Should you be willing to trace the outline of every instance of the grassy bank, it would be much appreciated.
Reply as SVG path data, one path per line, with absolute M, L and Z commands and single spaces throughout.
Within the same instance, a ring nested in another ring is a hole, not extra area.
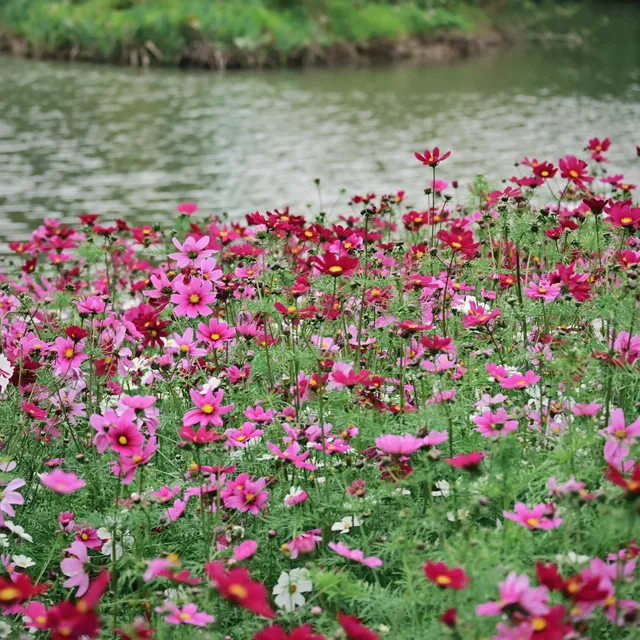
M 24 55 L 120 61 L 136 64 L 210 64 L 214 66 L 268 66 L 323 58 L 338 51 L 343 56 L 352 56 L 363 45 L 420 41 L 436 33 L 461 32 L 465 41 L 488 26 L 486 14 L 472 2 L 448 2 L 437 0 L 412 0 L 405 2 L 389 0 L 299 0 L 223 0 L 216 2 L 199 0 L 0 0 L 0 24 L 5 48 Z

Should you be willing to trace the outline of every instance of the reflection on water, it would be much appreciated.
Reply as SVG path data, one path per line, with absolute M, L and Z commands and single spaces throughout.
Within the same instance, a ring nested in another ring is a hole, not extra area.
M 69 218 L 88 211 L 145 222 L 172 214 L 178 201 L 195 200 L 204 210 L 235 215 L 289 204 L 300 211 L 318 200 L 313 180 L 321 177 L 324 201 L 335 201 L 343 187 L 350 193 L 407 189 L 411 201 L 419 203 L 427 178 L 411 153 L 434 145 L 454 150 L 440 177 L 467 182 L 479 172 L 496 182 L 515 173 L 513 162 L 526 155 L 555 160 L 566 151 L 579 154 L 589 136 L 610 136 L 615 143 L 608 155 L 614 167 L 636 183 L 640 182 L 640 165 L 635 159 L 635 144 L 640 144 L 640 38 L 634 38 L 630 25 L 639 23 L 640 11 L 613 21 L 579 50 L 529 48 L 505 52 L 497 56 L 441 69 L 391 68 L 363 70 L 316 70 L 304 72 L 237 73 L 224 76 L 204 72 L 188 73 L 165 70 L 145 72 L 117 68 L 58 64 L 0 58 L 0 239 L 23 237 L 44 216 Z

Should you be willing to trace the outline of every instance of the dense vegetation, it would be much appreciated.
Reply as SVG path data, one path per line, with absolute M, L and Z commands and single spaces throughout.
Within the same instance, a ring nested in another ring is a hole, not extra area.
M 453 4 L 439 1 L 409 0 L 401 2 L 322 0 L 291 1 L 286 0 L 127 0 L 4 0 L 0 5 L 0 22 L 11 32 L 46 51 L 64 50 L 73 47 L 91 51 L 103 59 L 116 59 L 136 48 L 146 48 L 156 60 L 173 61 L 188 47 L 198 43 L 210 43 L 223 49 L 231 47 L 249 53 L 260 51 L 286 56 L 310 47 L 323 48 L 339 42 L 362 42 L 380 38 L 395 39 L 411 36 L 421 36 L 440 29 L 474 29 L 483 19 L 482 11 L 466 3 Z
M 456 204 L 454 184 L 444 180 L 449 154 L 436 148 L 416 154 L 426 178 L 410 199 L 407 193 L 355 195 L 332 224 L 323 211 L 309 219 L 293 211 L 254 212 L 231 225 L 184 202 L 171 225 L 136 226 L 86 213 L 76 227 L 45 219 L 28 241 L 9 244 L 15 255 L 0 272 L 0 435 L 0 545 L 3 549 L 0 582 L 0 637 L 19 638 L 26 629 L 51 640 L 121 637 L 126 640 L 202 638 L 244 640 L 406 640 L 418 638 L 538 640 L 638 638 L 638 531 L 640 503 L 640 334 L 638 330 L 640 215 L 632 184 L 606 168 L 609 140 L 591 139 L 588 163 L 570 154 L 555 163 L 525 158 L 510 184 L 496 191 L 477 178 L 467 204 Z

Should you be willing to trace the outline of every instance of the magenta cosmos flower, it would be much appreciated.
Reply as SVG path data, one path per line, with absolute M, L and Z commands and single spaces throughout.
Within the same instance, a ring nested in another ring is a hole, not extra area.
M 78 372 L 83 361 L 89 357 L 83 352 L 84 344 L 84 339 L 76 343 L 71 338 L 65 337 L 58 337 L 55 341 L 55 350 L 57 353 L 57 357 L 55 361 L 54 374 L 58 376 L 63 375 L 67 375 Z
M 198 423 L 204 427 L 210 424 L 216 427 L 221 427 L 223 423 L 221 416 L 228 413 L 234 409 L 235 404 L 226 405 L 222 405 L 224 394 L 224 390 L 212 391 L 210 388 L 204 395 L 193 389 L 190 392 L 191 399 L 197 407 L 188 411 L 183 418 L 183 422 L 184 426 L 191 426 Z
M 66 472 L 58 468 L 51 472 L 40 474 L 40 480 L 43 485 L 57 493 L 62 494 L 70 494 L 83 488 L 87 483 L 78 477 L 74 472 Z
M 188 284 L 184 282 L 177 282 L 175 285 L 175 292 L 171 296 L 171 302 L 176 305 L 174 311 L 177 316 L 186 316 L 192 318 L 199 316 L 208 316 L 213 313 L 212 309 L 207 305 L 215 301 L 216 294 L 211 281 L 195 278 L 191 278 Z
M 475 430 L 485 437 L 497 438 L 517 429 L 518 425 L 518 421 L 512 419 L 512 416 L 508 415 L 504 408 L 500 408 L 493 414 L 489 408 L 479 416 L 475 416 L 473 419 L 477 427 Z
M 139 454 L 144 441 L 144 437 L 136 425 L 124 416 L 112 425 L 106 435 L 108 441 L 113 451 L 120 454 L 131 456 Z
M 479 605 L 476 609 L 476 614 L 480 616 L 498 616 L 505 610 L 513 609 L 515 605 L 532 615 L 545 615 L 549 609 L 547 602 L 549 595 L 547 587 L 531 587 L 529 577 L 525 575 L 519 576 L 514 572 L 510 572 L 505 581 L 499 584 L 500 599 Z
M 530 509 L 523 503 L 520 502 L 515 504 L 515 513 L 504 511 L 503 513 L 504 517 L 514 521 L 523 526 L 531 530 L 538 529 L 548 530 L 556 528 L 560 526 L 562 522 L 562 518 L 550 518 L 546 516 L 547 509 L 547 505 L 542 503 L 537 505 Z
M 196 260 L 208 258 L 213 254 L 213 250 L 208 250 L 205 248 L 209 245 L 210 239 L 207 235 L 196 241 L 193 237 L 188 236 L 182 245 L 176 237 L 172 239 L 173 244 L 179 251 L 176 253 L 168 254 L 168 257 L 176 261 L 178 267 L 182 268 L 192 266 Z
M 340 555 L 348 559 L 359 563 L 371 568 L 380 567 L 384 562 L 379 558 L 371 556 L 372 557 L 365 557 L 363 552 L 358 549 L 351 549 L 341 541 L 337 543 L 331 542 L 328 543 L 329 548 Z
M 208 324 L 202 323 L 198 323 L 197 334 L 198 340 L 205 342 L 212 347 L 218 349 L 224 348 L 225 344 L 233 340 L 236 334 L 236 329 L 229 326 L 226 322 L 220 321 L 214 318 L 209 320 Z
M 234 480 L 229 480 L 221 494 L 226 508 L 233 509 L 237 509 L 240 513 L 249 512 L 255 516 L 263 509 L 266 508 L 266 502 L 270 494 L 264 490 L 267 478 L 262 478 L 255 480 L 246 473 L 242 473 Z

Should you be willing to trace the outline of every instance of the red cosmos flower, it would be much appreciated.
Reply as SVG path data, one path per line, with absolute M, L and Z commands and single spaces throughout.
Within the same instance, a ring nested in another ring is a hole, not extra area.
M 573 156 L 568 155 L 558 161 L 561 172 L 561 176 L 566 179 L 571 181 L 579 187 L 586 190 L 585 182 L 592 182 L 594 178 L 588 175 L 586 171 L 587 163 Z
M 605 211 L 609 214 L 608 222 L 615 227 L 626 228 L 630 229 L 636 227 L 640 224 L 640 207 L 633 207 L 630 205 L 630 201 L 624 201 L 622 202 L 614 202 L 605 207 Z
M 462 568 L 455 568 L 449 569 L 444 562 L 440 562 L 434 563 L 428 560 L 423 568 L 426 578 L 434 583 L 439 587 L 443 589 L 448 588 L 455 590 L 463 590 L 468 586 L 470 579 L 465 573 Z
M 79 342 L 88 336 L 88 332 L 84 329 L 80 327 L 76 326 L 69 326 L 63 330 L 65 334 L 75 342 Z
M 13 582 L 0 577 L 0 608 L 6 609 L 30 599 L 37 595 L 47 591 L 49 585 L 43 584 L 38 585 L 33 583 L 27 573 L 19 573 Z
M 319 634 L 315 634 L 310 624 L 306 624 L 295 628 L 288 634 L 283 628 L 278 625 L 273 625 L 261 630 L 253 636 L 253 640 L 325 640 L 325 637 Z
M 92 226 L 95 223 L 99 216 L 96 214 L 84 214 L 79 216 L 79 220 L 84 224 L 88 226 Z
M 339 611 L 337 618 L 339 623 L 345 631 L 346 635 L 349 640 L 378 640 L 379 636 L 377 633 L 363 625 L 357 617 L 353 616 L 349 616 Z
M 360 265 L 359 259 L 347 256 L 343 256 L 339 257 L 331 253 L 326 253 L 322 256 L 317 256 L 311 264 L 322 273 L 333 277 L 348 276 L 352 275 Z
M 594 215 L 600 214 L 604 209 L 607 202 L 603 199 L 596 196 L 587 199 L 583 199 L 583 203 L 588 207 Z
M 468 454 L 461 453 L 452 458 L 446 458 L 445 461 L 450 466 L 461 469 L 465 469 L 471 471 L 477 470 L 482 461 L 486 457 L 486 453 L 478 451 L 475 451 Z
M 552 591 L 560 592 L 575 602 L 594 602 L 602 600 L 607 597 L 608 593 L 606 590 L 600 588 L 600 577 L 596 576 L 586 579 L 579 573 L 565 580 L 559 573 L 557 565 L 551 563 L 547 565 L 539 562 L 536 565 L 536 573 L 538 581 Z
M 448 151 L 441 156 L 440 155 L 440 151 L 438 147 L 434 147 L 432 152 L 427 149 L 421 154 L 417 152 L 414 153 L 416 159 L 420 161 L 423 165 L 432 167 L 433 168 L 437 167 L 439 163 L 444 161 L 451 155 L 451 151 Z
M 447 626 L 451 628 L 455 628 L 457 621 L 457 610 L 454 608 L 450 608 L 445 611 L 440 618 L 440 621 Z
M 437 238 L 452 249 L 454 253 L 459 251 L 465 254 L 468 258 L 472 258 L 477 255 L 480 242 L 474 243 L 473 240 L 473 235 L 471 231 L 464 231 L 452 232 L 443 229 L 437 234 Z
M 611 482 L 624 489 L 628 493 L 628 497 L 631 498 L 636 497 L 640 495 L 640 463 L 636 463 L 631 473 L 630 479 L 628 478 L 610 464 L 605 475 Z
M 224 567 L 223 563 L 218 561 L 205 563 L 205 571 L 212 583 L 224 598 L 258 615 L 269 618 L 275 618 L 275 614 L 267 599 L 267 591 L 261 583 L 251 580 L 248 570 L 244 568 L 235 568 L 227 572 Z
M 548 613 L 530 618 L 526 620 L 533 632 L 532 639 L 539 640 L 561 640 L 566 637 L 573 629 L 571 625 L 565 622 L 567 615 L 564 606 L 559 604 L 550 608 Z
M 538 177 L 546 180 L 552 178 L 557 174 L 557 170 L 552 163 L 544 162 L 533 168 L 534 175 Z
M 601 141 L 597 138 L 593 137 L 595 138 L 590 139 L 588 143 L 587 150 L 592 151 L 599 153 L 603 153 L 607 151 L 611 145 L 610 139 L 606 138 Z
M 428 212 L 420 212 L 413 210 L 403 215 L 402 220 L 405 229 L 412 231 L 418 231 L 420 228 L 428 223 Z

